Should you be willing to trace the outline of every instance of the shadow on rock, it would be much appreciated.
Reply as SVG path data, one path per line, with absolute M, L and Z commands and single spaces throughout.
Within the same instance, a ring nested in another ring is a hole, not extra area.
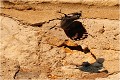
M 97 61 L 91 64 L 88 62 L 83 62 L 81 66 L 79 66 L 79 70 L 86 72 L 94 73 L 98 73 L 103 72 L 108 73 L 108 71 L 104 69 L 103 62 L 104 62 L 104 58 L 99 58 L 96 60 Z
M 81 22 L 77 21 L 72 22 L 68 27 L 70 28 L 68 30 L 64 30 L 65 34 L 71 39 L 74 40 L 78 40 L 87 38 L 88 35 L 86 30 L 83 26 Z

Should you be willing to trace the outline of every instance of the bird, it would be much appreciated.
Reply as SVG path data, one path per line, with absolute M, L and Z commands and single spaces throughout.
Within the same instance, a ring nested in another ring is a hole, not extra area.
M 85 29 L 80 21 L 76 21 L 78 18 L 79 20 L 82 14 L 82 11 L 72 13 L 68 14 L 63 13 L 60 11 L 57 12 L 65 15 L 59 18 L 53 19 L 52 19 L 48 21 L 41 22 L 39 23 L 31 24 L 31 26 L 36 26 L 41 27 L 43 24 L 48 23 L 51 21 L 56 20 L 61 20 L 60 23 L 60 28 L 62 28 L 67 36 L 68 37 L 73 40 L 79 40 L 84 39 L 88 36 L 87 33 L 86 29 Z

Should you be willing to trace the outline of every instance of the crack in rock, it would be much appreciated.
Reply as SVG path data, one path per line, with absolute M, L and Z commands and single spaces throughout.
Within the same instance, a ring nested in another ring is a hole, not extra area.
M 17 67 L 17 69 L 13 77 L 15 79 L 20 70 L 20 66 L 15 66 L 16 69 Z

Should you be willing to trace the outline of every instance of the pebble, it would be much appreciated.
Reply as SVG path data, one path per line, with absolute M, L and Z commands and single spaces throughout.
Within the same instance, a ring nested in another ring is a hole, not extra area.
M 104 58 L 98 58 L 97 61 L 98 63 L 102 64 L 104 62 Z
M 83 62 L 87 62 L 91 64 L 96 62 L 96 59 L 90 54 L 92 53 L 88 53 L 86 54 L 85 55 L 85 60 L 84 58 Z
M 102 67 L 103 65 L 97 62 L 96 62 L 92 64 L 94 67 Z

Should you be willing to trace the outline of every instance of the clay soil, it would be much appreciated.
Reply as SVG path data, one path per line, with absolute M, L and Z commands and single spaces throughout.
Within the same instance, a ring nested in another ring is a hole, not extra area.
M 12 2 L 6 1 L 1 3 L 1 9 L 0 16 L 1 24 L 0 29 L 1 27 L 1 34 L 0 32 L 1 37 L 0 42 L 1 43 L 0 50 L 1 54 L 0 55 L 1 66 L 0 67 L 0 80 L 11 80 L 15 79 L 17 80 L 21 79 L 30 80 L 67 80 L 109 80 L 107 79 L 114 80 L 120 80 L 119 76 L 120 72 L 119 67 L 120 62 L 119 61 L 119 55 L 120 51 L 119 44 L 120 31 L 119 30 L 119 9 L 118 5 L 116 6 L 97 6 L 80 4 L 50 3 L 42 3 Z M 65 34 L 64 30 L 60 28 L 60 20 L 54 20 L 48 23 L 43 24 L 41 27 L 31 26 L 31 24 L 48 21 L 65 15 L 58 13 L 58 10 L 66 14 L 82 11 L 81 19 L 76 20 L 82 23 L 81 25 L 86 29 L 87 33 L 87 38 L 80 40 L 71 40 L 70 37 Z M 82 51 L 81 48 L 84 50 L 86 51 Z M 85 49 L 88 48 L 89 50 Z

